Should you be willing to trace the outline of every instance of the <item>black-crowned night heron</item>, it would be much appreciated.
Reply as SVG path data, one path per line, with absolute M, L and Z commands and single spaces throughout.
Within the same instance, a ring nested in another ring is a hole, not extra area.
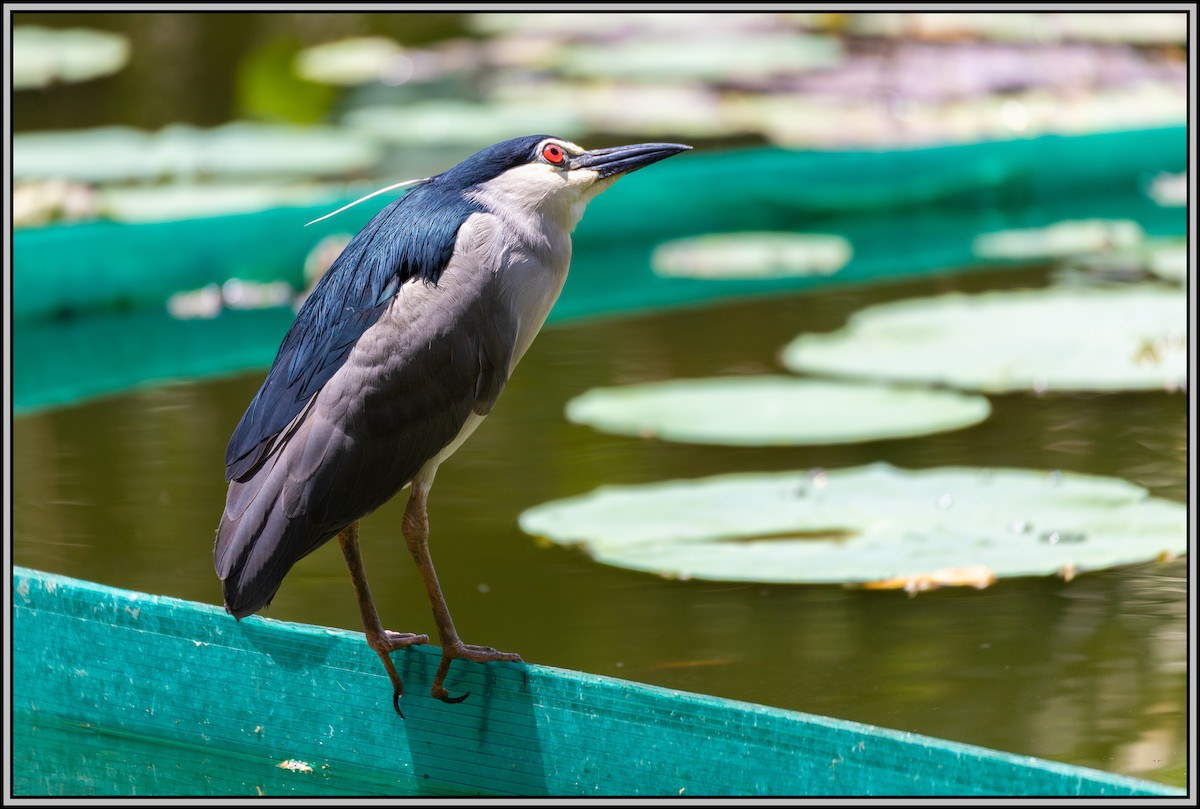
M 378 653 L 391 679 L 397 713 L 403 686 L 389 653 L 428 640 L 428 636 L 384 630 L 369 590 L 358 545 L 358 522 L 407 486 L 412 487 L 401 529 L 428 593 L 443 653 L 431 690 L 434 697 L 455 703 L 443 684 L 452 659 L 519 661 L 518 655 L 462 643 L 451 618 L 429 553 L 426 499 L 439 465 L 465 441 L 495 404 L 512 371 L 543 324 L 567 277 L 572 233 L 588 202 L 622 175 L 690 148 L 679 144 L 651 143 L 588 151 L 560 138 L 537 134 L 492 145 L 445 172 L 420 182 L 374 217 L 350 243 L 303 304 L 262 385 L 231 437 L 226 456 L 227 499 L 213 553 L 227 611 L 240 619 L 268 605 L 294 563 L 337 535 L 359 603 L 368 645 Z

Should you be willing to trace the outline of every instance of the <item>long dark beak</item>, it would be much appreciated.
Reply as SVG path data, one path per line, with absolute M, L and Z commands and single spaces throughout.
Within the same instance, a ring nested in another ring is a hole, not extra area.
M 692 148 L 688 145 L 668 143 L 644 143 L 586 151 L 572 159 L 571 168 L 585 168 L 597 171 L 600 179 L 619 174 L 628 173 L 666 158 Z

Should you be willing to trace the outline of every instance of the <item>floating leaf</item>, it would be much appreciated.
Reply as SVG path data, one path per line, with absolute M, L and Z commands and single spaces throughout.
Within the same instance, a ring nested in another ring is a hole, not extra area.
M 530 98 L 537 98 L 538 104 L 559 110 L 568 110 L 584 119 L 585 130 L 611 133 L 627 133 L 623 137 L 637 138 L 690 136 L 697 137 L 719 137 L 753 133 L 757 121 L 739 120 L 726 113 L 723 98 L 700 84 L 638 84 L 609 81 L 568 80 L 538 76 L 536 81 L 511 81 L 498 85 L 491 95 L 493 101 L 506 106 L 528 104 Z
M 652 268 L 659 275 L 677 277 L 736 279 L 789 277 L 832 274 L 846 265 L 851 259 L 852 249 L 848 240 L 838 235 L 789 233 L 753 232 L 743 233 L 715 234 L 666 242 L 656 248 L 652 257 Z
M 187 125 L 171 125 L 156 133 L 124 127 L 105 127 L 85 130 L 14 134 L 13 139 L 13 175 L 15 179 L 62 178 L 94 182 L 157 180 L 166 177 L 220 176 L 225 177 L 261 177 L 280 176 L 313 177 L 345 175 L 367 169 L 377 162 L 382 150 L 369 139 L 334 127 L 276 125 L 236 122 L 204 130 Z
M 579 545 L 599 562 L 671 577 L 753 582 L 874 584 L 915 590 L 959 584 L 981 587 L 996 578 L 1081 572 L 1158 559 L 1187 551 L 1187 510 L 1184 505 L 1150 497 L 1145 489 L 1121 480 L 1068 473 L 1007 469 L 946 468 L 912 471 L 878 464 L 834 471 L 737 474 L 632 486 L 606 486 L 583 496 L 542 504 L 520 515 L 522 530 L 564 545 Z
M 1136 222 L 1125 220 L 1082 220 L 1061 222 L 1042 228 L 1019 229 L 983 234 L 975 238 L 974 252 L 981 257 L 1026 260 L 1058 257 L 1135 246 L 1144 240 L 1144 232 Z
M 882 580 L 864 583 L 863 589 L 903 589 L 911 594 L 947 586 L 972 586 L 978 589 L 982 589 L 996 582 L 996 577 L 993 571 L 985 565 L 975 565 L 970 567 L 942 568 L 926 573 L 894 577 Z M 1070 570 L 1074 575 L 1074 566 Z
M 986 419 L 991 409 L 985 397 L 916 388 L 798 379 L 781 376 L 762 376 L 670 381 L 591 390 L 567 403 L 567 419 L 612 433 L 712 444 L 757 445 L 831 444 L 911 436 L 962 428 Z
M 17 90 L 46 87 L 56 82 L 72 83 L 85 81 L 116 73 L 129 61 L 129 40 L 120 34 L 80 28 L 50 29 L 37 26 L 16 26 L 12 32 L 12 87 Z
M 1188 176 L 1186 171 L 1178 173 L 1162 172 L 1151 181 L 1145 192 L 1158 204 L 1164 207 L 1179 207 L 1187 205 L 1188 193 Z
M 1063 39 L 1069 41 L 1089 41 L 1147 44 L 1176 43 L 1181 45 L 1187 42 L 1187 14 L 1180 12 L 1165 12 L 1155 13 L 1129 12 L 1099 15 L 1090 13 L 1077 12 L 1065 14 L 1055 18 L 1055 25 Z M 991 15 L 1001 17 L 1007 15 Z
M 722 32 L 756 30 L 777 26 L 781 20 L 778 12 L 723 12 L 718 15 L 696 14 L 680 14 L 668 11 L 651 12 L 640 10 L 634 11 L 612 11 L 602 14 L 549 14 L 542 12 L 479 12 L 470 14 L 466 24 L 478 34 L 507 37 L 518 36 L 568 40 L 591 39 L 609 40 L 633 34 L 677 37 L 683 32 Z
M 1126 284 L 1135 281 L 1146 280 L 1152 275 L 1168 281 L 1183 283 L 1187 280 L 1189 259 L 1186 239 L 1156 239 L 1147 241 L 1136 247 L 1127 247 L 1082 255 L 1063 260 L 1054 276 L 1058 283 L 1082 283 L 1090 287 L 1110 280 Z
M 843 60 L 843 48 L 838 38 L 789 32 L 780 34 L 728 32 L 720 36 L 684 37 L 679 38 L 645 37 L 601 44 L 575 45 L 564 50 L 562 71 L 568 75 L 630 79 L 641 81 L 720 81 L 759 80 L 833 66 Z
M 772 142 L 793 148 L 818 146 L 826 148 L 866 145 L 888 150 L 914 145 L 941 146 L 948 144 L 1031 137 L 1042 134 L 1096 133 L 1183 125 L 1187 118 L 1187 104 L 1175 81 L 1149 79 L 1126 85 L 1092 90 L 1077 102 L 1064 103 L 1064 94 L 1041 88 L 949 100 L 942 104 L 915 100 L 903 109 L 904 128 L 897 130 L 895 111 L 856 102 L 850 98 L 804 91 L 749 95 L 739 102 L 741 120 L 757 121 L 762 133 Z M 849 80 L 852 93 L 859 93 L 860 75 L 854 72 Z M 922 75 L 932 72 L 914 65 L 912 73 Z M 951 95 L 962 92 L 957 85 L 945 91 Z
M 102 189 L 97 195 L 97 209 L 100 214 L 119 221 L 136 222 L 168 221 L 262 210 L 288 205 L 305 205 L 336 196 L 337 190 L 317 186 L 292 186 L 263 183 L 219 183 L 213 184 L 173 183 L 163 185 L 111 187 Z
M 12 223 L 15 228 L 37 226 L 53 221 L 75 221 L 94 218 L 97 214 L 97 203 L 95 191 L 90 185 L 58 179 L 16 183 L 12 190 Z
M 1154 244 L 1148 249 L 1148 269 L 1155 275 L 1167 280 L 1186 283 L 1189 273 L 1189 261 L 1188 246 L 1186 240 L 1180 240 Z
M 854 32 L 867 35 L 957 41 L 980 39 L 1033 42 L 1041 46 L 1060 39 L 1069 42 L 1090 41 L 1144 43 L 1184 43 L 1187 39 L 1187 16 L 1181 13 L 1056 13 L 1052 16 L 1029 12 L 994 14 L 937 11 L 933 12 L 897 12 L 851 14 L 851 27 Z
M 987 392 L 1066 390 L 1179 389 L 1187 384 L 1187 300 L 1184 291 L 1153 286 L 1125 286 L 1114 288 L 1058 288 L 966 295 L 960 293 L 875 306 L 856 313 L 842 331 L 799 336 L 784 349 L 782 361 L 791 370 L 894 380 L 932 382 Z
M 224 309 L 253 309 L 272 308 L 292 304 L 296 297 L 295 290 L 285 281 L 264 282 L 248 281 L 232 278 L 220 285 L 210 284 L 200 289 L 176 292 L 166 302 L 168 314 L 177 319 L 214 318 Z
M 412 73 L 411 61 L 400 44 L 388 37 L 354 37 L 326 43 L 301 50 L 295 57 L 295 68 L 298 75 L 309 81 L 348 86 L 358 85 L 391 78 L 393 83 L 398 83 Z
M 563 137 L 574 137 L 585 130 L 583 121 L 570 107 L 539 103 L 483 104 L 448 99 L 416 102 L 407 105 L 362 107 L 348 112 L 343 120 L 345 125 L 362 133 L 389 141 L 422 145 L 437 143 L 484 145 L 491 142 L 534 132 L 554 132 Z

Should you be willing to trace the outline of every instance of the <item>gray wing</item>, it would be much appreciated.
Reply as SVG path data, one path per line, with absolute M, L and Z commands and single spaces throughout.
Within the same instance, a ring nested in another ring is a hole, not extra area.
M 487 414 L 507 382 L 521 318 L 502 291 L 492 262 L 503 259 L 488 252 L 487 228 L 478 228 L 480 245 L 454 257 L 436 285 L 414 280 L 403 284 L 386 312 L 361 336 L 344 363 L 289 424 L 269 457 L 248 476 L 231 481 L 215 548 L 215 566 L 224 583 L 226 608 L 239 618 L 269 603 L 290 566 L 353 522 L 378 508 L 408 483 L 426 463 L 454 441 L 472 413 Z
M 261 387 L 234 430 L 226 449 L 226 481 L 244 477 L 273 452 L 285 429 L 338 370 L 356 343 L 385 311 L 400 285 L 413 278 L 436 283 L 454 255 L 461 226 L 481 208 L 434 178 L 418 185 L 377 214 L 352 240 L 308 296 L 287 333 Z

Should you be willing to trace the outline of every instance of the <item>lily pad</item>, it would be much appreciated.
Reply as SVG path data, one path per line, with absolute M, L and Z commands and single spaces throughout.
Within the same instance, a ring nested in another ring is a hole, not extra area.
M 730 32 L 720 36 L 671 38 L 643 37 L 602 44 L 581 44 L 564 49 L 562 70 L 565 74 L 593 78 L 618 78 L 639 81 L 733 81 L 762 80 L 836 65 L 844 59 L 843 48 L 838 38 L 789 32 L 779 34 Z
M 308 205 L 335 197 L 336 189 L 315 185 L 285 185 L 265 183 L 227 183 L 201 184 L 186 182 L 161 185 L 107 187 L 97 193 L 97 211 L 113 220 L 131 222 L 151 222 L 179 220 L 254 211 L 289 205 Z
M 1146 190 L 1147 195 L 1159 205 L 1165 207 L 1181 207 L 1187 205 L 1188 193 L 1188 176 L 1186 171 L 1178 173 L 1162 172 L 1152 180 Z
M 1013 469 L 943 468 L 908 472 L 883 463 L 834 471 L 739 474 L 629 486 L 606 486 L 582 496 L 543 504 L 521 514 L 520 525 L 525 532 L 565 545 L 577 545 L 601 563 L 678 578 L 754 582 L 852 584 L 917 590 L 957 583 L 980 587 L 997 578 L 1059 574 L 1068 579 L 1081 572 L 1171 557 L 1187 553 L 1187 511 L 1185 505 L 1150 497 L 1144 489 L 1122 480 L 1076 474 Z
M 533 131 L 548 131 L 569 138 L 582 134 L 585 128 L 583 120 L 570 108 L 541 103 L 485 104 L 448 99 L 421 101 L 405 105 L 360 107 L 347 113 L 343 120 L 344 124 L 354 130 L 390 142 L 418 144 L 441 143 L 481 145 Z
M 640 10 L 634 11 L 613 11 L 602 14 L 549 14 L 542 12 L 480 12 L 471 14 L 466 23 L 477 34 L 507 38 L 517 36 L 570 41 L 593 39 L 608 40 L 633 34 L 678 36 L 682 33 L 758 30 L 779 25 L 781 15 L 777 12 L 723 12 L 719 15 L 697 14 L 681 14 L 670 11 L 651 12 Z
M 1061 222 L 1042 228 L 1019 229 L 982 234 L 975 239 L 973 247 L 976 254 L 983 257 L 1022 260 L 1060 257 L 1135 246 L 1144 240 L 1144 232 L 1136 222 L 1125 220 L 1074 220 Z
M 382 155 L 381 147 L 368 138 L 335 127 L 308 127 L 235 122 L 206 130 L 187 125 L 171 125 L 155 133 L 121 126 L 13 135 L 13 179 L 61 178 L 92 182 L 137 181 L 157 180 L 166 177 L 318 177 L 350 174 L 371 168 Z
M 128 39 L 120 34 L 82 28 L 52 29 L 36 26 L 16 26 L 12 32 L 12 87 L 17 90 L 47 87 L 57 82 L 70 83 L 81 82 L 114 74 L 128 63 L 130 48 Z
M 1169 282 L 1187 283 L 1189 256 L 1186 239 L 1151 239 L 1136 247 L 1127 247 L 1076 256 L 1062 260 L 1053 276 L 1056 284 L 1079 283 L 1094 287 L 1105 282 L 1114 282 L 1124 284 L 1148 280 L 1153 276 Z
M 894 12 L 850 14 L 850 29 L 856 33 L 867 35 L 955 41 L 982 39 L 1038 43 L 1039 47 L 1060 40 L 1071 42 L 1090 41 L 1140 43 L 1184 43 L 1188 37 L 1186 15 L 1179 13 L 1057 13 L 1052 16 L 1031 12 L 1007 12 L 1003 14 L 986 14 L 938 11 L 934 12 Z
M 1189 261 L 1188 246 L 1186 240 L 1160 242 L 1152 245 L 1148 250 L 1147 262 L 1149 271 L 1155 275 L 1166 280 L 1186 283 L 1189 275 Z
M 950 392 L 882 385 L 797 379 L 783 376 L 758 376 L 669 381 L 591 390 L 567 403 L 567 419 L 607 432 L 688 442 L 746 446 L 848 443 L 918 435 L 962 428 L 983 421 L 991 411 L 986 397 Z
M 669 138 L 682 136 L 701 137 L 726 137 L 753 133 L 757 122 L 736 120 L 725 113 L 723 98 L 696 83 L 670 84 L 641 84 L 633 82 L 552 78 L 539 75 L 536 79 L 506 81 L 491 91 L 491 101 L 506 107 L 528 105 L 530 99 L 537 98 L 537 105 L 582 117 L 586 130 L 617 134 L 632 139 L 654 137 Z
M 833 333 L 801 335 L 785 347 L 781 361 L 791 370 L 914 382 L 937 382 L 960 388 L 991 392 L 1067 390 L 1182 389 L 1187 383 L 1187 299 L 1184 290 L 1140 285 L 1103 288 L 1069 287 L 967 295 L 958 293 L 873 306 L 856 313 L 842 330 Z
M 70 182 L 60 179 L 51 179 L 42 181 L 18 183 L 13 186 L 11 214 L 14 228 L 40 226 L 52 221 L 76 221 L 94 218 L 97 213 L 96 196 L 92 187 L 84 183 Z
M 391 80 L 396 83 L 412 70 L 409 57 L 405 55 L 405 48 L 389 37 L 376 36 L 372 37 L 353 37 L 325 43 L 302 50 L 295 57 L 296 73 L 306 80 L 337 85 L 354 86 L 376 81 Z
M 745 233 L 713 234 L 663 243 L 656 248 L 652 257 L 652 268 L 657 274 L 670 277 L 741 279 L 794 277 L 833 274 L 850 262 L 853 252 L 849 241 L 838 235 L 820 234 L 753 232 Z

